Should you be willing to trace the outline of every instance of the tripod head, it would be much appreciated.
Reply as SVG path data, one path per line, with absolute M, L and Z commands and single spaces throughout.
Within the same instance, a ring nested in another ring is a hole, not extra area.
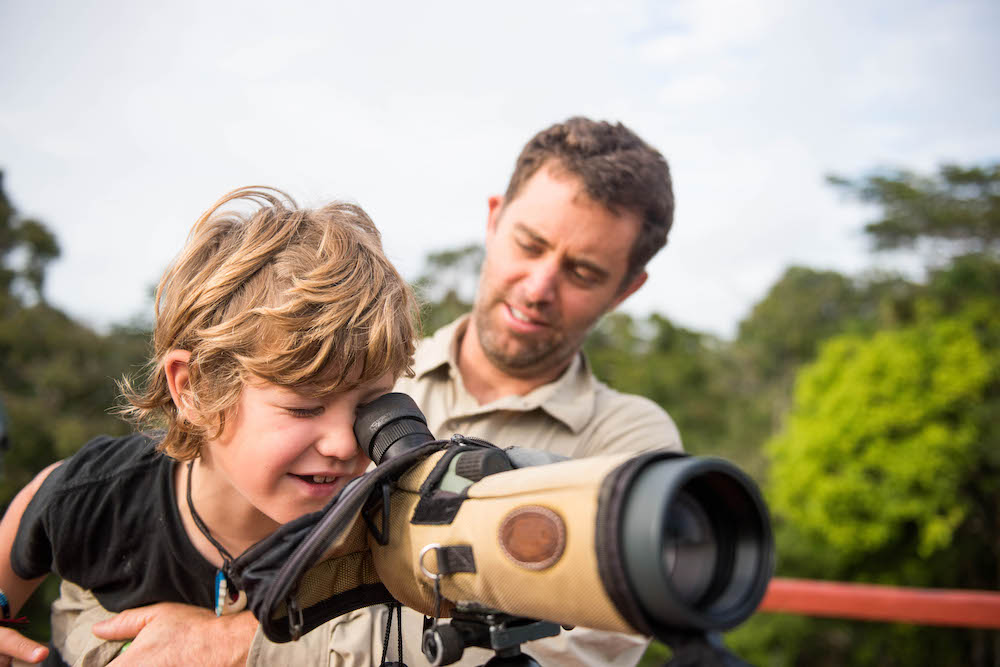
M 426 620 L 421 648 L 426 658 L 435 667 L 451 664 L 460 660 L 466 648 L 472 646 L 493 650 L 495 654 L 483 667 L 538 667 L 538 663 L 531 657 L 521 652 L 521 643 L 557 635 L 560 631 L 560 626 L 554 623 L 524 618 L 492 610 L 477 609 L 469 606 L 458 606 L 452 613 L 451 622 L 438 624 L 435 619 Z
M 438 624 L 434 619 L 426 618 L 421 650 L 433 667 L 448 665 L 461 660 L 465 648 L 473 646 L 493 650 L 495 655 L 480 667 L 540 667 L 539 663 L 520 649 L 522 643 L 557 635 L 560 631 L 560 625 L 514 616 L 491 610 L 484 610 L 461 605 L 453 611 L 451 622 Z M 739 659 L 725 648 L 720 633 L 701 631 L 677 631 L 664 638 L 664 642 L 672 649 L 672 657 L 664 667 L 750 667 L 748 663 Z

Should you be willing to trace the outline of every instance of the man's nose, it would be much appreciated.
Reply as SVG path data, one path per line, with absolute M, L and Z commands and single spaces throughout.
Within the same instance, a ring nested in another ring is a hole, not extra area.
M 541 258 L 531 263 L 523 281 L 524 295 L 527 300 L 532 303 L 548 303 L 554 300 L 558 288 L 559 270 L 558 262 L 553 258 Z

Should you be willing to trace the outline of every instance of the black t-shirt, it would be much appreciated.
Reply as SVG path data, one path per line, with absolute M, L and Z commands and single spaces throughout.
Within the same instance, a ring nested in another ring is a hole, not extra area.
M 15 574 L 27 580 L 52 572 L 91 591 L 105 608 L 114 612 L 158 602 L 179 602 L 214 609 L 215 568 L 193 547 L 185 531 L 177 507 L 174 480 L 175 461 L 155 451 L 156 440 L 146 435 L 137 434 L 123 438 L 97 437 L 48 475 L 25 511 L 13 546 L 11 562 Z

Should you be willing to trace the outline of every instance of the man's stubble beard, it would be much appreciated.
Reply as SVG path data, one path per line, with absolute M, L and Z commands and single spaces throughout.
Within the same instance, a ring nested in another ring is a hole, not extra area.
M 576 349 L 568 343 L 558 328 L 554 326 L 550 335 L 534 337 L 523 337 L 506 330 L 501 323 L 495 322 L 489 316 L 494 309 L 507 307 L 502 299 L 492 298 L 487 306 L 477 302 L 474 308 L 473 315 L 479 344 L 488 360 L 497 368 L 514 377 L 530 377 L 555 366 L 562 365 L 575 353 Z

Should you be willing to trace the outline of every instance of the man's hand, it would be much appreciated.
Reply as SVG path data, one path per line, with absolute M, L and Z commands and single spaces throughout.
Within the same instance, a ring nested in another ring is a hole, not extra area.
M 159 603 L 125 611 L 107 620 L 94 625 L 93 632 L 97 637 L 108 640 L 133 640 L 125 652 L 113 661 L 114 667 L 154 667 L 183 664 L 200 665 L 215 667 L 244 665 L 257 627 L 257 621 L 249 611 L 218 617 L 210 610 L 177 603 Z
M 25 637 L 12 628 L 0 627 L 0 667 L 10 667 L 13 658 L 30 663 L 39 663 L 48 656 L 48 648 Z

